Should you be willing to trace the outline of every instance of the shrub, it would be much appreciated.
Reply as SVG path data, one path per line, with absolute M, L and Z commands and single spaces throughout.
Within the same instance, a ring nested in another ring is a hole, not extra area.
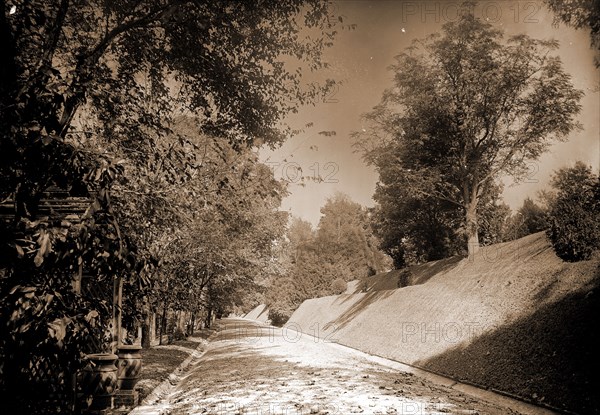
M 600 179 L 592 173 L 591 169 L 582 163 L 577 163 L 574 167 L 562 169 L 557 172 L 553 180 L 553 187 L 558 191 L 551 201 L 549 215 L 550 229 L 546 232 L 557 255 L 565 261 L 577 261 L 589 259 L 594 251 L 600 249 Z
M 186 334 L 179 328 L 178 328 L 174 331 L 173 335 L 173 339 L 176 341 L 179 340 L 183 340 L 186 338 Z
M 340 278 L 337 278 L 332 281 L 331 285 L 332 293 L 336 295 L 341 294 L 345 292 L 347 288 L 347 282 Z
M 593 252 L 600 248 L 600 228 L 599 224 L 600 218 L 599 212 L 588 209 L 585 202 L 582 198 L 573 198 L 569 199 L 557 199 L 552 209 L 550 218 L 551 226 L 547 233 L 557 255 L 562 259 L 566 261 L 577 261 L 589 259 Z
M 279 311 L 273 310 L 269 310 L 269 314 L 268 316 L 271 321 L 271 324 L 278 327 L 281 327 L 289 320 L 290 316 L 285 313 Z
M 412 272 L 407 267 L 400 272 L 398 279 L 397 286 L 400 288 L 408 286 L 410 282 L 410 280 L 412 276 Z

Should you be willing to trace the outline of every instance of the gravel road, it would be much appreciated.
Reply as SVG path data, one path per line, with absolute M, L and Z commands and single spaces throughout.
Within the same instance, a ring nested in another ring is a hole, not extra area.
M 448 414 L 510 415 L 521 413 L 495 403 L 491 403 L 446 386 L 439 385 L 417 375 L 375 362 L 366 354 L 331 343 L 329 338 L 319 338 L 317 331 L 315 337 L 295 331 L 262 326 L 247 320 L 229 318 L 221 321 L 220 331 L 203 355 L 194 359 L 185 371 L 157 403 L 136 408 L 131 415 L 204 414 L 224 415 L 245 414 L 254 415 L 355 414 L 394 414 L 417 415 Z

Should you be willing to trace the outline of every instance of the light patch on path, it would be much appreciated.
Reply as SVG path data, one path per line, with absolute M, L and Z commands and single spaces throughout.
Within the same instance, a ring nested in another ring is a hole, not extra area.
M 319 339 L 296 332 L 260 326 L 242 319 L 224 319 L 221 331 L 203 356 L 191 362 L 186 372 L 170 394 L 154 405 L 136 408 L 130 415 L 173 415 L 177 414 L 222 415 L 246 414 L 255 415 L 354 414 L 390 414 L 423 415 L 459 414 L 499 415 L 520 414 L 513 410 L 475 398 L 446 386 L 436 384 L 411 373 L 397 370 L 377 363 L 361 352 L 342 348 Z

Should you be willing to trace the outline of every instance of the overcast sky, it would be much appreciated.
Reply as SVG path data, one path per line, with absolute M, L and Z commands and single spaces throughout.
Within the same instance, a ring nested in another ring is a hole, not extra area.
M 426 2 L 391 0 L 373 0 L 369 1 L 344 0 L 334 3 L 335 12 L 344 16 L 346 22 L 357 23 L 354 31 L 342 31 L 333 47 L 327 51 L 326 59 L 332 66 L 332 76 L 343 81 L 343 85 L 325 102 L 313 107 L 303 108 L 300 113 L 288 119 L 291 124 L 298 126 L 311 122 L 315 124 L 306 133 L 290 139 L 276 151 L 261 150 L 261 159 L 271 164 L 277 178 L 287 178 L 294 182 L 296 167 L 301 167 L 304 175 L 319 174 L 326 182 L 289 183 L 290 194 L 284 201 L 281 208 L 316 225 L 320 217 L 320 208 L 337 190 L 346 193 L 355 201 L 367 206 L 374 206 L 372 197 L 378 177 L 374 170 L 364 164 L 358 154 L 353 153 L 349 136 L 351 132 L 362 128 L 360 116 L 379 102 L 382 92 L 391 85 L 392 73 L 386 69 L 397 55 L 413 41 L 440 30 L 442 23 L 455 19 L 459 2 L 449 1 Z M 512 187 L 508 178 L 503 198 L 513 209 L 518 208 L 525 197 L 535 197 L 537 191 L 547 185 L 552 171 L 580 159 L 592 166 L 597 173 L 600 162 L 600 99 L 598 89 L 600 71 L 594 67 L 588 31 L 577 31 L 561 25 L 557 28 L 552 25 L 553 16 L 540 1 L 483 1 L 478 4 L 475 14 L 504 29 L 507 35 L 525 33 L 535 38 L 554 38 L 560 41 L 559 53 L 566 69 L 572 76 L 575 87 L 583 90 L 586 94 L 582 101 L 583 109 L 579 118 L 584 127 L 583 131 L 572 133 L 568 142 L 555 144 L 539 161 L 531 164 L 531 172 L 529 181 Z M 335 130 L 336 136 L 327 138 L 317 132 Z

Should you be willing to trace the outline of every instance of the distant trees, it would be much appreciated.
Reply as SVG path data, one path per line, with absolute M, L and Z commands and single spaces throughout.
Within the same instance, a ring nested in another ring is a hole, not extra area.
M 572 86 L 570 75 L 564 72 L 560 59 L 551 53 L 558 48 L 557 42 L 532 39 L 525 35 L 517 35 L 504 40 L 502 32 L 468 13 L 463 13 L 457 21 L 445 24 L 441 33 L 416 42 L 403 53 L 395 57 L 393 86 L 384 93 L 381 103 L 364 116 L 364 128 L 353 135 L 355 145 L 368 163 L 376 167 L 382 179 L 380 193 L 394 192 L 402 186 L 407 194 L 416 195 L 431 208 L 433 199 L 441 201 L 438 215 L 446 211 L 448 204 L 456 205 L 462 214 L 461 227 L 470 255 L 479 248 L 479 229 L 481 225 L 481 203 L 490 192 L 494 192 L 495 182 L 500 175 L 511 175 L 518 179 L 526 172 L 526 161 L 538 158 L 554 140 L 563 140 L 579 125 L 574 118 L 580 110 L 579 102 L 583 93 Z M 440 227 L 441 233 L 446 233 L 445 227 Z
M 518 209 L 516 213 L 507 218 L 504 231 L 503 240 L 508 241 L 517 239 L 533 233 L 539 232 L 547 229 L 549 225 L 547 209 L 534 202 L 531 198 L 527 197 L 523 202 L 522 206 Z
M 161 254 L 162 264 L 151 282 L 153 290 L 148 293 L 148 298 L 155 310 L 162 309 L 182 310 L 191 312 L 201 310 L 211 314 L 217 311 L 227 312 L 242 304 L 247 293 L 259 290 L 257 283 L 269 269 L 274 256 L 275 243 L 283 237 L 287 214 L 277 210 L 286 192 L 284 185 L 275 179 L 271 170 L 259 161 L 256 151 L 249 148 L 238 148 L 214 138 L 200 135 L 189 127 L 194 123 L 188 118 L 182 118 L 174 128 L 180 136 L 195 141 L 201 154 L 199 162 L 202 166 L 187 186 L 183 186 L 177 200 L 168 202 L 171 208 L 176 207 L 179 214 L 166 225 L 168 231 L 155 240 L 151 247 L 156 250 L 163 248 Z M 146 221 L 160 221 L 154 215 L 146 212 Z
M 329 199 L 321 209 L 322 216 L 317 229 L 314 245 L 324 266 L 324 270 L 329 272 L 331 276 L 330 281 L 338 278 L 347 281 L 370 275 L 387 268 L 390 260 L 378 249 L 378 242 L 372 233 L 369 221 L 369 211 L 358 203 L 352 201 L 346 194 L 337 193 Z
M 317 229 L 313 231 L 310 223 L 297 218 L 293 219 L 287 232 L 287 254 L 284 259 L 286 270 L 283 275 L 273 280 L 266 294 L 266 299 L 270 308 L 272 321 L 286 321 L 294 310 L 306 299 L 339 293 L 345 290 L 345 282 L 389 269 L 391 262 L 387 256 L 377 248 L 378 242 L 372 233 L 369 223 L 369 213 L 367 209 L 349 199 L 346 195 L 339 193 L 329 199 L 321 209 L 322 216 Z
M 559 169 L 554 175 L 551 183 L 553 190 L 549 197 L 549 210 L 548 214 L 550 226 L 547 233 L 557 255 L 567 261 L 576 261 L 588 259 L 594 251 L 600 249 L 600 177 L 592 172 L 591 168 L 578 161 L 574 166 Z

